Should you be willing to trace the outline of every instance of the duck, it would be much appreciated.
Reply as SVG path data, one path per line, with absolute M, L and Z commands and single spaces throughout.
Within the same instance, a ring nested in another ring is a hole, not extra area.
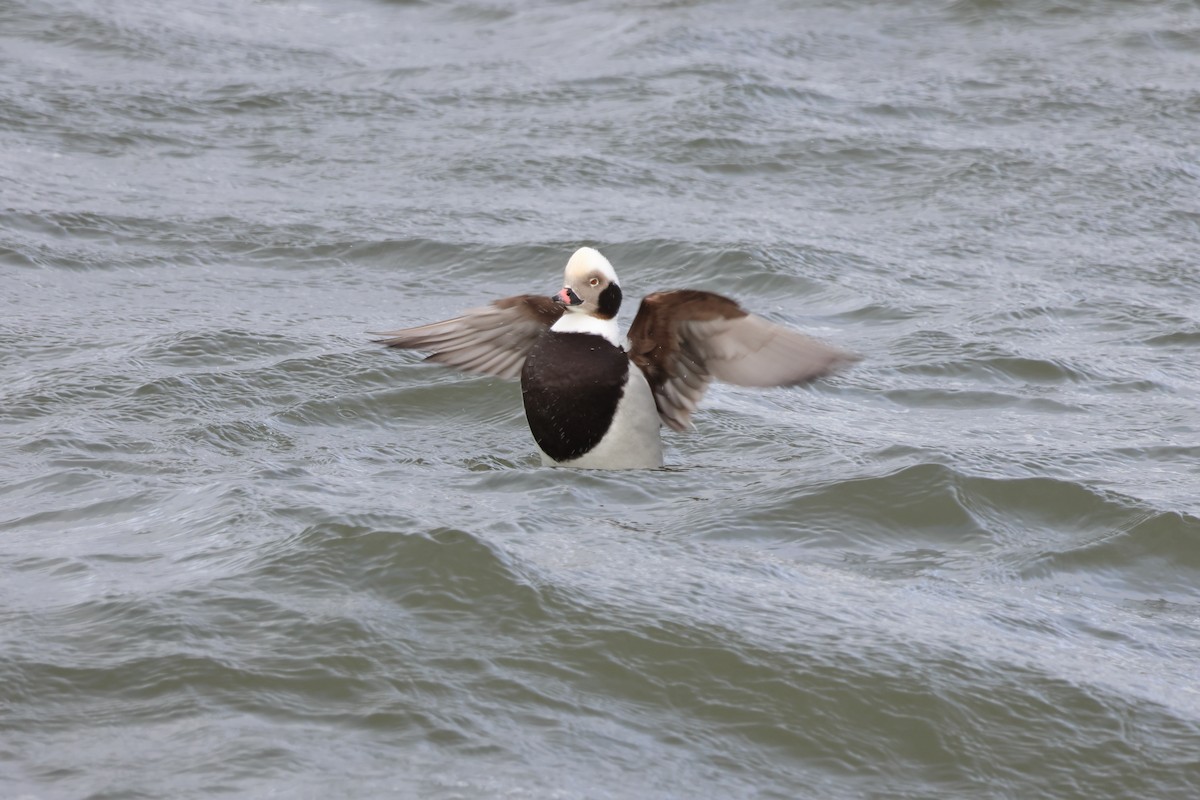
M 520 380 L 526 420 L 544 466 L 590 469 L 653 469 L 665 466 L 661 427 L 685 432 L 712 380 L 748 387 L 796 386 L 827 376 L 857 361 L 858 356 L 746 311 L 735 300 L 709 291 L 690 289 L 658 291 L 644 297 L 624 339 L 620 337 L 617 318 L 624 299 L 619 279 L 609 260 L 593 247 L 580 247 L 566 262 L 562 289 L 550 296 L 528 294 L 502 298 L 447 320 L 399 330 L 371 332 L 377 345 L 428 352 L 425 359 L 470 373 Z

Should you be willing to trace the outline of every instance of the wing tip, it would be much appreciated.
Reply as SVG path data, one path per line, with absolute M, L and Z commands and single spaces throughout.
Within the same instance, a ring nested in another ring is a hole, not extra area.
M 397 348 L 404 348 L 418 346 L 411 343 L 404 331 L 367 331 L 366 336 L 373 337 L 369 341 L 373 344 Z

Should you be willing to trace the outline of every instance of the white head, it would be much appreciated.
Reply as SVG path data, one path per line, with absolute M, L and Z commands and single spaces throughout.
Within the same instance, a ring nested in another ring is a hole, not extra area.
M 608 260 L 593 248 L 583 247 L 576 251 L 568 262 L 564 275 L 564 288 L 553 296 L 554 301 L 566 306 L 566 311 L 552 327 L 553 331 L 562 332 L 591 333 L 602 336 L 616 346 L 620 347 L 619 333 L 615 319 L 620 307 L 622 295 L 616 274 Z
M 564 273 L 564 288 L 553 298 L 567 307 L 569 312 L 584 313 L 603 319 L 614 319 L 619 311 L 622 295 L 616 273 L 609 261 L 595 249 L 583 246 L 575 252 L 567 263 Z

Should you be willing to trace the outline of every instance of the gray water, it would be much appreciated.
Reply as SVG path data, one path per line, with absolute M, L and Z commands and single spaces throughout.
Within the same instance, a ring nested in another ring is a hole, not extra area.
M 1200 793 L 1200 12 L 1194 2 L 830 2 L 192 1 L 0 0 L 0 797 L 13 798 L 1196 798 Z M 864 355 L 854 369 L 801 390 L 712 389 L 690 434 L 667 434 L 669 468 L 629 475 L 541 469 L 512 383 L 461 375 L 370 344 L 363 332 L 429 322 L 508 294 L 556 291 L 567 256 L 582 243 L 599 247 L 617 267 L 628 297 L 685 285 L 727 293 L 755 311 Z

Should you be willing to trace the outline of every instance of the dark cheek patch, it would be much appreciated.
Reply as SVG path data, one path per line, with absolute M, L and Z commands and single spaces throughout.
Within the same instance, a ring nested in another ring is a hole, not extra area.
M 597 314 L 607 318 L 612 318 L 616 317 L 619 311 L 622 299 L 622 292 L 618 284 L 612 283 L 599 294 Z

